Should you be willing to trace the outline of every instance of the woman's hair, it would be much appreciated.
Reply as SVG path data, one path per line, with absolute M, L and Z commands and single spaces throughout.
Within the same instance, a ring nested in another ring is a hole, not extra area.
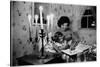
M 58 32 L 55 33 L 55 36 L 60 37 L 64 36 L 63 35 L 62 33 L 58 31 Z
M 62 27 L 60 26 L 64 24 L 64 23 L 68 23 L 68 27 L 70 24 L 70 19 L 66 16 L 61 16 L 60 19 L 59 18 L 57 25 L 58 23 L 58 27 Z

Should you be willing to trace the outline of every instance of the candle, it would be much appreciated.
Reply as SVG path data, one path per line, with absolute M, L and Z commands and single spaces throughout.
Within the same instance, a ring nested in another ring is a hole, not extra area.
M 51 31 L 53 28 L 53 22 L 54 14 L 50 14 L 51 26 Z
M 28 17 L 30 28 L 31 26 L 31 15 L 29 13 Z
M 36 26 L 37 28 L 37 22 L 39 17 L 37 16 L 39 15 L 35 15 Z
M 41 6 L 39 7 L 40 13 L 40 17 L 41 29 L 43 29 L 43 17 L 42 16 L 43 6 Z
M 47 16 L 47 30 L 49 31 L 50 20 L 50 16 L 48 14 Z

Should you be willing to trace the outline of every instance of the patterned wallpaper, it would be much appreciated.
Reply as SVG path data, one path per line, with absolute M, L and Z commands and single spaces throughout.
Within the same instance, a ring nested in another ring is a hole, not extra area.
M 10 40 L 14 42 L 12 43 L 13 45 L 12 44 L 13 48 L 13 56 L 19 57 L 25 55 L 32 53 L 33 50 L 32 45 L 29 41 L 29 22 L 27 17 L 29 13 L 30 14 L 32 10 L 32 6 L 31 8 L 32 3 L 30 2 L 19 2 L 13 1 L 15 2 L 11 2 L 11 39 L 13 40 Z

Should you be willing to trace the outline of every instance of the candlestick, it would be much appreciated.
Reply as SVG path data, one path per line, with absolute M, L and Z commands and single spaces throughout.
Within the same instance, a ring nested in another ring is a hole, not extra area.
M 30 14 L 28 15 L 29 23 L 29 37 L 30 43 L 32 41 L 31 32 L 31 18 L 32 18 Z
M 37 28 L 38 17 L 39 19 L 38 15 L 35 15 L 36 26 Z
M 43 17 L 42 16 L 43 6 L 41 6 L 39 7 L 40 13 L 40 17 L 41 29 L 43 29 Z
M 47 16 L 47 30 L 49 31 L 50 20 L 50 16 L 48 14 Z
M 51 31 L 53 28 L 53 22 L 54 14 L 50 14 L 51 26 Z
M 30 14 L 28 16 L 29 22 L 30 28 L 31 26 L 31 15 Z
M 38 17 L 39 19 L 38 15 L 35 15 L 35 20 L 36 24 L 35 22 L 36 28 L 36 36 L 35 41 L 38 42 L 38 36 L 37 27 Z

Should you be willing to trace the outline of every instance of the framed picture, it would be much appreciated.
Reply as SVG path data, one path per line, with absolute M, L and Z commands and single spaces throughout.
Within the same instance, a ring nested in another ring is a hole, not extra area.
M 10 42 L 11 40 L 10 47 L 10 65 L 13 66 L 33 65 L 54 64 L 65 63 L 65 64 L 69 63 L 82 62 L 87 62 L 96 61 L 97 59 L 97 44 L 96 40 L 97 28 L 97 20 L 96 22 L 97 15 L 96 17 L 97 13 L 96 14 L 97 7 L 93 5 L 83 5 L 69 4 L 55 3 L 41 2 L 15 1 L 10 1 Z

